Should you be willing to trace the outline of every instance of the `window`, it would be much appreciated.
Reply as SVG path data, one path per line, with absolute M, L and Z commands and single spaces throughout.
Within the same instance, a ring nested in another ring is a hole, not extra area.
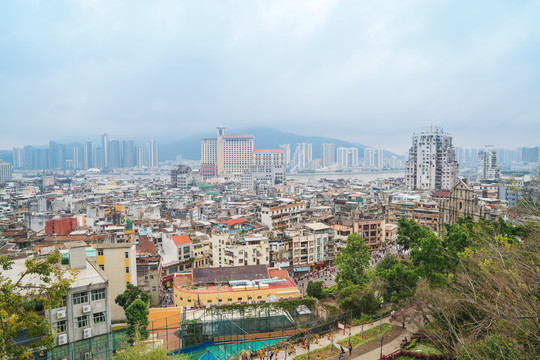
M 103 249 L 98 249 L 97 252 L 98 256 L 103 256 Z
M 240 297 L 239 296 L 238 301 L 242 301 L 242 298 Z
M 63 320 L 61 321 L 60 321 L 56 324 L 57 328 L 57 333 L 67 332 L 67 320 Z
M 79 293 L 73 294 L 73 304 L 75 305 L 85 303 L 89 302 L 88 301 L 88 292 L 81 292 L 83 293 Z
M 129 267 L 126 267 L 126 273 L 129 273 Z
M 212 300 L 207 300 L 207 303 L 212 303 Z
M 94 301 L 105 299 L 105 290 L 103 287 L 102 289 L 92 290 L 91 293 L 91 300 Z
M 77 328 L 81 328 L 86 327 L 89 325 L 89 320 L 87 315 L 82 316 L 78 317 L 77 317 L 75 321 L 75 324 Z
M 67 305 L 67 296 L 63 296 L 62 301 L 62 307 L 66 307 Z
M 248 300 L 252 300 L 252 297 L 250 296 L 248 296 Z
M 232 300 L 232 298 L 228 298 L 228 300 L 226 301 L 231 302 Z
M 262 296 L 259 296 L 256 298 L 261 299 L 262 299 Z
M 125 252 L 125 257 L 126 259 L 129 258 L 129 253 L 127 252 Z
M 93 316 L 93 323 L 96 324 L 102 323 L 106 321 L 106 319 L 105 312 L 100 312 L 98 313 L 94 313 Z
M 188 299 L 188 302 L 191 303 L 193 301 L 190 299 Z

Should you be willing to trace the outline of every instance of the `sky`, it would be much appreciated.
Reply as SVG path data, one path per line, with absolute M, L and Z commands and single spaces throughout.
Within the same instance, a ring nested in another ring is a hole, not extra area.
M 195 1 L 161 0 L 146 1 L 130 0 L 21 0 L 0 2 L 0 149 L 64 139 L 86 140 L 107 132 L 111 138 L 128 139 L 154 138 L 171 142 L 224 125 L 230 128 L 265 126 L 302 135 L 328 136 L 404 153 L 411 146 L 411 135 L 430 125 L 439 126 L 454 137 L 455 146 L 480 147 L 487 144 L 508 148 L 540 144 L 540 1 L 380 0 L 367 1 L 313 0 L 199 0 Z

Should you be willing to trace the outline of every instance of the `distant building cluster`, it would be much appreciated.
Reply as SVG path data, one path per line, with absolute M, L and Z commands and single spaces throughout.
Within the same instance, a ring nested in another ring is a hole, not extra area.
M 50 141 L 48 147 L 25 146 L 13 149 L 13 167 L 16 169 L 39 170 L 89 169 L 94 168 L 102 170 L 111 170 L 119 168 L 143 167 L 156 169 L 159 163 L 158 141 L 150 140 L 144 145 L 135 145 L 134 140 L 111 140 L 105 133 L 102 137 L 101 147 L 94 147 L 91 141 L 87 141 L 83 146 L 76 146 L 72 148 L 72 152 L 68 153 L 66 145 Z

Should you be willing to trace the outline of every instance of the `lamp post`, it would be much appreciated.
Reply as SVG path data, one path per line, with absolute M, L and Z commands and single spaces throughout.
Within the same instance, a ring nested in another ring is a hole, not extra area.
M 380 351 L 380 360 L 382 360 L 383 356 L 382 350 L 383 344 L 383 336 L 381 336 L 381 340 Z

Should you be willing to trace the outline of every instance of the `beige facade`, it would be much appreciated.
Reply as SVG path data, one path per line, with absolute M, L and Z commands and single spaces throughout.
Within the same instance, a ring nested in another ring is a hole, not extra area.
M 261 222 L 272 230 L 276 228 L 285 227 L 291 224 L 298 223 L 301 216 L 306 209 L 306 202 L 296 202 L 282 205 L 275 203 L 267 204 L 262 206 L 260 211 L 261 217 Z
M 253 162 L 254 137 L 251 135 L 226 135 L 225 127 L 217 127 L 217 138 L 209 138 L 201 139 L 201 161 L 202 167 L 209 166 L 215 166 L 215 175 L 239 175 L 250 168 Z
M 111 319 L 114 321 L 126 320 L 125 316 L 124 309 L 114 302 L 117 296 L 122 293 L 127 289 L 127 282 L 137 286 L 137 280 L 136 255 L 135 245 L 126 243 L 124 244 L 99 244 L 95 246 L 97 253 L 97 262 L 99 267 L 104 273 L 109 283 L 111 303 Z
M 490 219 L 491 212 L 485 205 L 481 203 L 473 190 L 466 181 L 460 180 L 453 188 L 448 199 L 441 199 L 439 214 L 439 228 L 441 231 L 444 227 L 444 223 L 453 224 L 456 222 L 459 217 L 465 217 L 469 216 L 476 220 L 483 218 Z
M 384 244 L 385 240 L 385 220 L 381 219 L 371 219 L 367 220 L 362 220 L 353 222 L 353 232 L 358 234 L 363 237 L 367 244 L 370 248 L 370 250 L 377 250 Z

